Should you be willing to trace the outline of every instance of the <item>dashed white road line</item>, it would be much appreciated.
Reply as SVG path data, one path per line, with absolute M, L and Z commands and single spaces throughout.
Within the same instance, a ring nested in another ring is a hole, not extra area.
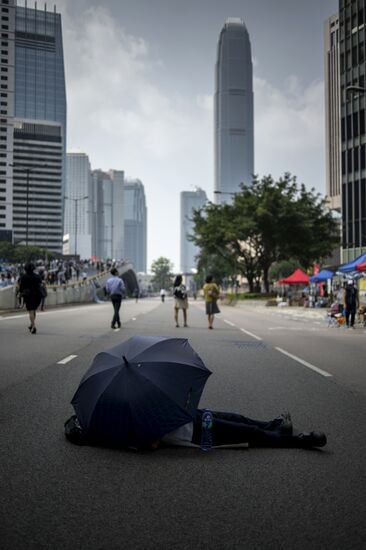
M 76 355 L 70 355 L 61 360 L 56 363 L 58 364 L 66 364 L 78 356 Z
M 262 338 L 245 329 L 241 328 L 240 329 L 241 331 L 246 334 L 254 338 L 255 339 L 260 340 L 261 342 Z
M 297 362 L 310 369 L 325 377 L 331 377 L 333 376 L 329 373 L 296 356 L 279 347 L 275 347 L 276 351 L 277 350 L 281 353 L 291 358 Z
M 229 325 L 235 327 L 236 325 L 230 321 L 229 321 L 225 319 L 224 318 L 224 322 Z

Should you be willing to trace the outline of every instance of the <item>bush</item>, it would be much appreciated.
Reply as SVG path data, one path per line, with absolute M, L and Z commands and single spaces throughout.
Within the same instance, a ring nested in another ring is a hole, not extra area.
M 254 293 L 246 292 L 244 293 L 226 293 L 226 298 L 230 299 L 231 300 L 267 300 L 276 297 L 276 293 Z

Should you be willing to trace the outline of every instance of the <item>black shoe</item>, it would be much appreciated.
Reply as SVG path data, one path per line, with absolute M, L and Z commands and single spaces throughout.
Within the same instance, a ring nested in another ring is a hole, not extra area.
M 111 329 L 115 329 L 115 324 L 111 324 Z
M 29 327 L 28 325 L 28 329 L 31 333 L 32 327 L 32 325 L 30 325 Z
M 272 431 L 279 431 L 281 434 L 286 435 L 292 435 L 293 431 L 293 427 L 290 413 L 288 412 L 287 412 L 280 415 L 271 422 L 270 427 L 265 429 Z
M 35 326 L 31 329 L 30 333 L 31 331 L 31 334 L 36 334 L 37 330 Z
M 321 447 L 325 446 L 327 442 L 326 435 L 322 432 L 315 432 L 313 431 L 309 433 L 304 432 L 297 435 L 299 442 L 299 446 L 304 448 Z
M 119 321 L 117 324 L 118 329 L 119 328 L 121 328 L 121 324 Z

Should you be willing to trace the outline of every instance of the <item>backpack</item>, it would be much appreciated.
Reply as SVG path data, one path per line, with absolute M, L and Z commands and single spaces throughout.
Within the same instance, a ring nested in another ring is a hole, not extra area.
M 174 291 L 174 296 L 178 299 L 185 300 L 187 296 L 187 295 L 184 284 L 180 286 L 175 288 Z

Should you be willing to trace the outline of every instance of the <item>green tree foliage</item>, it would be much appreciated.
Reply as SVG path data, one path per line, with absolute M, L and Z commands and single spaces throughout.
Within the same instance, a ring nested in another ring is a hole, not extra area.
M 151 282 L 155 289 L 169 288 L 172 284 L 173 275 L 172 272 L 173 265 L 169 259 L 164 257 L 159 257 L 158 259 L 153 261 L 151 267 L 151 271 L 153 275 Z
M 39 260 L 46 257 L 47 254 L 48 259 L 52 259 L 56 257 L 56 254 L 43 248 L 41 248 L 34 246 L 28 246 L 17 244 L 17 245 L 7 242 L 0 242 L 0 258 L 7 262 L 24 263 L 28 261 L 34 261 Z
M 304 185 L 298 186 L 295 178 L 287 173 L 276 182 L 271 176 L 265 176 L 260 180 L 256 177 L 250 187 L 242 186 L 241 191 L 235 195 L 233 203 L 221 205 L 209 204 L 193 213 L 194 231 L 192 239 L 206 254 L 218 254 L 227 260 L 234 262 L 236 271 L 247 278 L 250 292 L 258 290 L 260 279 L 263 279 L 266 291 L 269 291 L 269 269 L 274 262 L 293 259 L 306 268 L 330 254 L 332 250 L 339 240 L 337 226 L 326 204 L 326 200 L 313 190 L 307 191 Z
M 297 260 L 293 260 L 283 260 L 279 262 L 275 262 L 271 267 L 269 271 L 269 281 L 274 282 L 287 277 L 293 273 L 297 268 L 304 270 L 303 266 L 301 266 Z

